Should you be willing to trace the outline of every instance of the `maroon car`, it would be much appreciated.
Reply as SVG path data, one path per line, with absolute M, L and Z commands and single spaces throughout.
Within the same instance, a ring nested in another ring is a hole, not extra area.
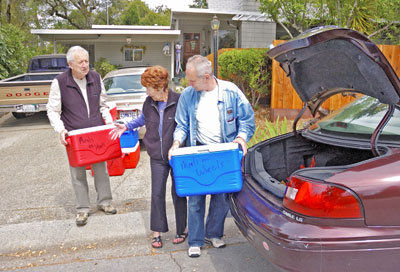
M 231 212 L 240 230 L 255 248 L 270 261 L 283 269 L 293 271 L 399 271 L 400 263 L 400 185 L 400 115 L 399 106 L 400 82 L 393 69 L 376 45 L 358 32 L 330 26 L 313 29 L 292 40 L 271 49 L 268 53 L 269 57 L 277 60 L 290 78 L 293 86 L 307 107 L 315 115 L 323 101 L 334 94 L 343 93 L 363 93 L 359 99 L 319 120 L 308 128 L 269 139 L 250 148 L 245 158 L 243 174 L 244 181 L 242 190 L 231 197 Z

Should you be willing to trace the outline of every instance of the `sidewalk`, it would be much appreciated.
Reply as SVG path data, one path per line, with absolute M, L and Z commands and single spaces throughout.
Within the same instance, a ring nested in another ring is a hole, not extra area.
M 148 227 L 149 213 L 147 210 L 142 212 L 131 212 L 123 214 L 109 215 L 90 216 L 87 225 L 81 227 L 77 227 L 74 219 L 66 220 L 39 221 L 35 222 L 5 225 L 0 226 L 0 253 L 5 254 L 19 251 L 25 249 L 29 249 L 33 251 L 37 251 L 45 249 L 53 249 L 61 247 L 69 248 L 82 246 L 96 243 L 121 242 L 133 239 L 150 240 L 151 232 Z M 227 217 L 225 225 L 225 230 L 227 237 L 227 241 L 238 232 L 232 217 Z M 168 210 L 168 217 L 171 230 L 167 233 L 163 234 L 163 238 L 172 237 L 175 235 L 174 229 L 175 223 L 172 217 L 173 211 L 171 206 Z M 245 238 L 241 237 L 239 240 L 245 243 Z M 234 242 L 238 242 L 237 237 Z
M 66 220 L 43 221 L 15 224 L 5 225 L 0 226 L 0 242 L 1 240 L 0 252 L 4 254 L 17 251 L 26 248 L 33 250 L 40 250 L 46 248 L 54 248 L 63 245 L 67 247 L 77 246 L 110 240 L 121 240 L 131 238 L 136 236 L 145 238 L 149 233 L 145 226 L 144 219 L 146 216 L 139 212 L 130 212 L 132 213 L 98 216 L 90 216 L 87 225 L 82 227 L 77 227 L 74 219 Z

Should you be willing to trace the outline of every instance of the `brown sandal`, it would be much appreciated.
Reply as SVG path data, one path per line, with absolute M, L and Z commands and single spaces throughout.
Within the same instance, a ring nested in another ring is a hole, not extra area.
M 173 244 L 179 244 L 183 243 L 186 239 L 187 235 L 187 233 L 182 233 L 184 234 L 177 234 L 173 240 Z
M 161 238 L 161 236 L 156 236 L 158 237 L 153 237 L 152 242 L 152 247 L 155 248 L 162 248 L 163 244 Z

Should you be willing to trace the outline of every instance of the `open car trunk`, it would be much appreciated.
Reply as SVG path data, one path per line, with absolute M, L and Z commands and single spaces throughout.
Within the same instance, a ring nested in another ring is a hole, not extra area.
M 291 174 L 297 170 L 302 168 L 311 167 L 316 171 L 316 167 L 338 167 L 337 171 L 342 171 L 346 169 L 351 165 L 374 157 L 373 153 L 369 150 L 354 149 L 324 144 L 312 141 L 300 136 L 295 136 L 294 133 L 288 133 L 260 143 L 249 150 L 248 157 L 246 161 L 246 174 L 250 174 L 264 189 L 279 197 L 283 198 L 286 188 L 286 183 Z

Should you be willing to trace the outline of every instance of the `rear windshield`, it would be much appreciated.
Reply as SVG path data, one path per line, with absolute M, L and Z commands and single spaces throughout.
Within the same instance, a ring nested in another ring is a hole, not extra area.
M 67 57 L 62 57 L 58 58 L 42 58 L 32 59 L 30 64 L 29 71 L 32 72 L 48 71 L 55 70 L 60 70 L 62 71 L 68 69 L 68 64 L 66 58 Z
M 377 99 L 367 96 L 363 96 L 344 107 L 332 113 L 314 125 L 310 128 L 311 132 L 315 132 L 322 134 L 338 135 L 360 139 L 370 139 L 372 134 L 388 109 L 388 105 L 380 103 Z M 392 117 L 383 130 L 379 138 L 382 141 L 400 141 L 400 111 L 396 108 Z
M 111 94 L 132 93 L 142 93 L 146 92 L 146 90 L 142 85 L 140 81 L 141 77 L 141 75 L 126 75 L 122 76 L 111 77 L 104 79 L 104 85 L 107 92 L 107 94 Z

